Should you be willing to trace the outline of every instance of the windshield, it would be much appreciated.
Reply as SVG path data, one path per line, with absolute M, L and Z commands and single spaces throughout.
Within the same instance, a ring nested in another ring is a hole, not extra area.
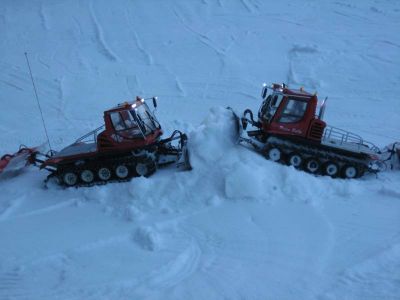
M 143 131 L 144 131 L 146 135 L 152 132 L 156 129 L 161 127 L 160 126 L 158 122 L 146 103 L 144 103 L 134 110 L 135 114 L 136 113 L 138 121 L 141 123 Z
M 259 118 L 261 118 L 267 121 L 271 119 L 275 113 L 281 102 L 283 98 L 283 94 L 271 94 L 273 95 L 269 95 L 262 105 L 259 112 Z
M 154 132 L 158 128 L 160 128 L 160 126 L 154 115 L 150 111 L 147 105 L 145 103 L 134 109 L 121 111 L 119 112 L 114 112 L 110 114 L 111 120 L 115 130 L 124 136 L 128 137 L 145 136 Z

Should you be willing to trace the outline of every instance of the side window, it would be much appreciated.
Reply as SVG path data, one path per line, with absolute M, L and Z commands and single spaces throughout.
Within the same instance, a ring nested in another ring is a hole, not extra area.
M 111 120 L 114 127 L 117 131 L 126 129 L 123 119 L 122 119 L 120 114 L 118 112 L 114 112 L 110 114 Z
M 307 106 L 307 102 L 299 100 L 293 99 L 289 99 L 283 111 L 280 119 L 279 122 L 284 123 L 292 123 L 300 121 L 303 117 L 305 113 Z
M 272 96 L 270 95 L 269 95 L 266 100 L 264 100 L 260 108 L 258 115 L 259 119 L 260 119 L 266 116 L 266 114 L 269 108 Z

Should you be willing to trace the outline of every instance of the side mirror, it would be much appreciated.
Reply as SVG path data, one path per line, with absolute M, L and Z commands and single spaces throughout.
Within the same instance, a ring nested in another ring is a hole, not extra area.
M 262 99 L 264 99 L 265 100 L 267 96 L 268 89 L 266 85 L 263 86 L 265 87 L 263 87 L 261 95 Z
M 157 97 L 153 97 L 152 99 L 154 108 L 157 108 Z

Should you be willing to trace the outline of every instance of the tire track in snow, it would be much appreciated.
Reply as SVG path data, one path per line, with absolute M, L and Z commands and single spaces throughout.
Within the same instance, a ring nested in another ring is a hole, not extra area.
M 135 76 L 126 76 L 125 79 L 125 84 L 127 89 L 131 96 L 132 97 L 133 97 L 137 94 L 143 94 L 144 92 L 144 91 L 140 82 L 137 75 L 133 75 Z
M 40 18 L 42 27 L 43 27 L 45 31 L 48 31 L 50 28 L 48 24 L 48 18 L 45 12 L 43 2 L 40 3 L 39 14 Z
M 156 288 L 161 289 L 167 288 L 175 286 L 195 272 L 199 264 L 201 255 L 201 250 L 197 242 L 193 238 L 188 247 L 177 256 L 176 258 L 169 262 L 159 270 L 151 274 L 147 280 L 147 285 L 152 289 Z
M 288 53 L 289 64 L 289 68 L 287 74 L 286 80 L 287 84 L 301 85 L 305 85 L 311 88 L 317 89 L 321 85 L 320 82 L 315 75 L 315 66 L 317 61 L 316 57 L 318 56 L 319 52 L 316 46 L 312 45 L 300 45 L 295 44 L 291 48 Z
M 254 13 L 254 9 L 252 5 L 246 0 L 240 0 L 240 1 L 248 12 L 252 14 Z
M 0 274 L 0 299 L 4 300 L 13 299 L 30 299 L 27 294 L 23 291 L 23 289 L 21 285 L 22 280 L 21 276 L 20 271 L 18 268 L 14 268 L 13 270 Z
M 180 92 L 181 96 L 186 96 L 186 93 L 180 80 L 176 75 L 175 77 L 176 87 L 179 92 Z
M 0 222 L 8 220 L 13 213 L 14 212 L 19 208 L 22 203 L 24 198 L 26 198 L 23 196 L 21 197 L 16 198 L 18 199 L 13 199 L 13 200 L 6 203 L 0 203 Z
M 34 210 L 28 212 L 17 216 L 18 218 L 22 217 L 26 217 L 35 216 L 48 213 L 51 212 L 68 207 L 69 207 L 73 206 L 76 202 L 78 200 L 74 199 L 70 199 L 72 200 L 69 200 L 61 202 L 38 209 Z
M 153 57 L 152 56 L 149 52 L 145 50 L 139 37 L 136 31 L 134 31 L 133 34 L 135 43 L 140 52 L 142 53 L 145 58 L 146 56 L 147 64 L 149 65 L 153 65 L 154 63 Z
M 29 85 L 30 81 L 27 74 L 22 74 L 22 73 L 18 67 L 13 66 L 6 62 L 0 62 L 0 67 L 3 71 L 3 72 L 0 76 L 0 82 L 11 87 L 16 89 L 20 91 L 24 91 L 24 86 Z
M 176 9 L 172 9 L 175 15 L 182 25 L 183 25 L 184 29 L 193 34 L 198 41 L 202 44 L 213 50 L 217 55 L 220 61 L 221 66 L 220 69 L 220 73 L 225 68 L 226 64 L 225 60 L 226 56 L 226 50 L 222 49 L 222 50 L 217 47 L 214 46 L 212 41 L 209 38 L 209 37 L 199 32 L 198 32 L 189 26 L 182 16 L 180 15 Z
M 6 80 L 4 80 L 0 79 L 0 82 L 11 87 L 16 89 L 20 91 L 24 91 L 24 89 L 20 87 L 19 86 L 12 83 Z
M 372 257 L 346 270 L 337 277 L 333 285 L 318 296 L 318 299 L 324 300 L 325 299 L 399 299 L 400 291 L 400 274 L 398 271 L 400 268 L 400 244 L 397 243 Z
M 148 50 L 146 50 L 138 33 L 134 30 L 133 30 L 129 32 L 133 35 L 133 39 L 135 43 L 137 48 L 143 56 L 144 56 L 146 60 L 148 65 L 150 66 L 154 64 L 154 60 L 152 55 L 150 54 Z M 131 12 L 129 6 L 125 12 L 125 19 L 128 24 L 129 22 L 129 27 L 131 28 L 135 28 L 135 25 L 132 20 L 131 15 L 135 15 Z
M 89 2 L 89 8 L 90 14 L 95 31 L 95 41 L 97 45 L 97 47 L 100 53 L 104 55 L 105 57 L 111 61 L 118 61 L 120 60 L 116 54 L 111 50 L 109 46 L 105 40 L 103 31 L 102 27 L 97 18 L 93 8 L 93 2 Z

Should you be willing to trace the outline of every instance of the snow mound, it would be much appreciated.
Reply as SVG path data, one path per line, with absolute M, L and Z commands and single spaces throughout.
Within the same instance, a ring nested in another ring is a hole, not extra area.
M 162 242 L 160 234 L 153 228 L 151 227 L 140 227 L 132 234 L 132 238 L 135 243 L 140 247 L 145 250 L 150 251 L 155 251 L 159 249 Z

